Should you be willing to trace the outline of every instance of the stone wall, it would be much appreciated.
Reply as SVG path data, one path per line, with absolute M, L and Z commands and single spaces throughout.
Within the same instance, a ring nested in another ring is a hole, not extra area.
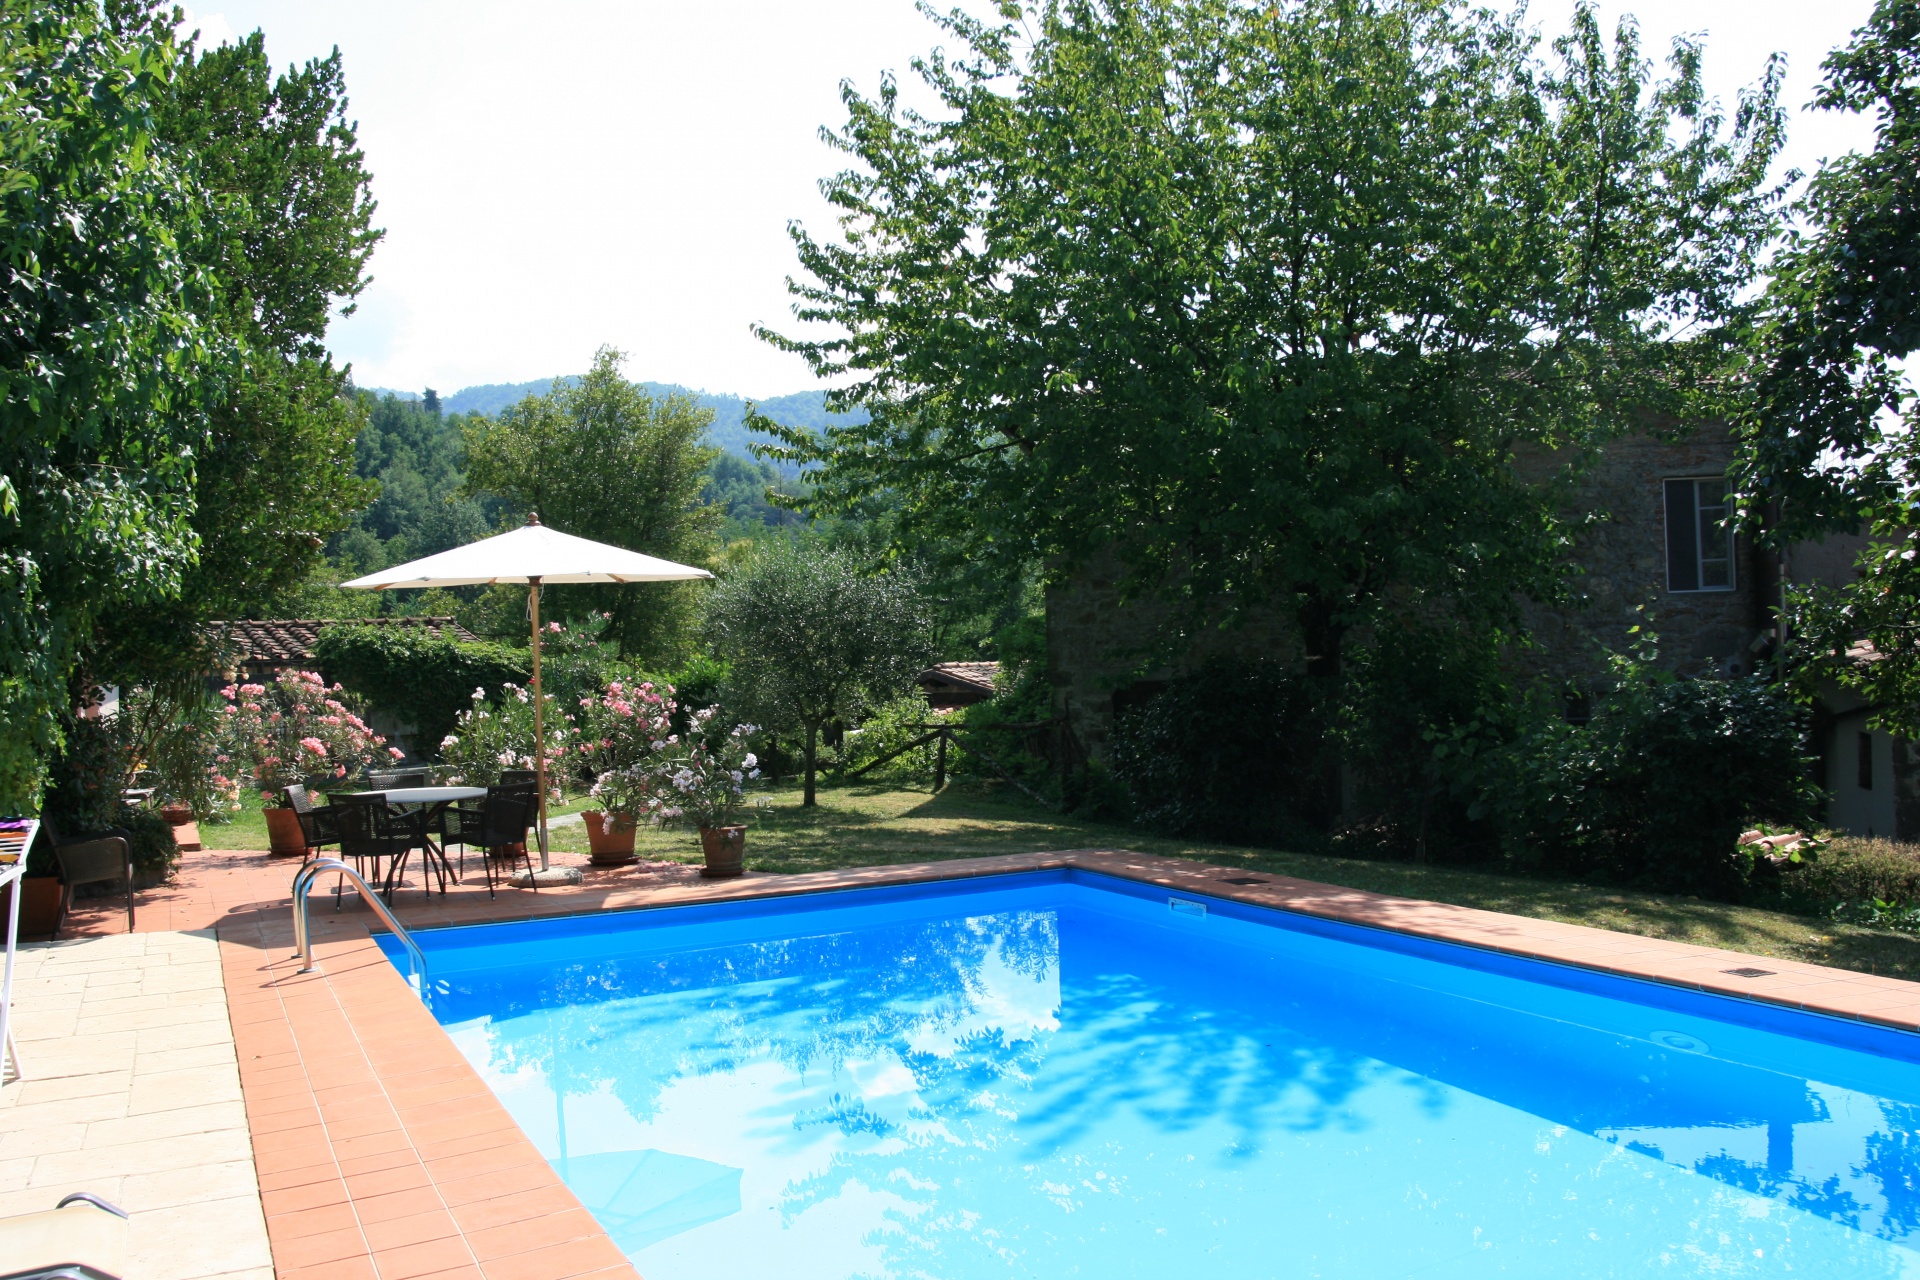
M 1529 606 L 1525 616 L 1538 644 L 1520 662 L 1573 685 L 1594 681 L 1605 671 L 1605 651 L 1626 649 L 1633 625 L 1649 626 L 1659 637 L 1662 663 L 1691 672 L 1736 674 L 1751 670 L 1769 638 L 1778 566 L 1741 539 L 1737 546 L 1734 590 L 1678 593 L 1667 590 L 1664 479 L 1719 476 L 1732 458 L 1732 443 L 1725 432 L 1707 432 L 1678 443 L 1639 437 L 1614 442 L 1585 476 L 1570 514 L 1576 516 L 1574 601 L 1564 607 Z M 1046 606 L 1055 720 L 1066 730 L 1066 758 L 1102 758 L 1116 710 L 1151 692 L 1171 674 L 1171 663 L 1151 659 L 1169 612 L 1154 599 L 1121 602 L 1119 564 L 1109 557 L 1048 590 Z M 1275 615 L 1257 615 L 1236 629 L 1206 632 L 1181 648 L 1189 661 L 1214 652 L 1297 656 L 1290 623 Z M 1536 453 L 1518 460 L 1521 474 L 1546 480 L 1555 459 Z
M 1598 678 L 1605 670 L 1605 652 L 1629 649 L 1636 624 L 1658 636 L 1661 664 L 1693 674 L 1746 674 L 1769 645 L 1777 593 L 1778 563 L 1742 538 L 1736 540 L 1733 590 L 1681 592 L 1668 591 L 1664 480 L 1714 477 L 1726 472 L 1734 446 L 1724 431 L 1712 431 L 1678 442 L 1636 436 L 1612 442 L 1585 476 L 1568 515 L 1574 526 L 1572 601 L 1561 607 L 1530 605 L 1523 612 L 1538 647 L 1526 660 L 1548 675 L 1577 685 Z M 1540 459 L 1522 458 L 1523 471 L 1542 468 Z
M 1103 759 L 1112 722 L 1119 711 L 1156 693 L 1171 675 L 1175 664 L 1166 659 L 1163 635 L 1171 612 L 1155 598 L 1122 601 L 1120 585 L 1125 570 L 1116 556 L 1105 556 L 1066 582 L 1050 586 L 1046 592 L 1047 648 L 1054 720 L 1062 739 L 1055 744 L 1056 764 L 1077 765 L 1087 759 Z M 1232 629 L 1204 630 L 1181 647 L 1182 662 L 1195 662 L 1220 653 L 1292 657 L 1298 654 L 1289 623 L 1274 614 L 1257 614 Z

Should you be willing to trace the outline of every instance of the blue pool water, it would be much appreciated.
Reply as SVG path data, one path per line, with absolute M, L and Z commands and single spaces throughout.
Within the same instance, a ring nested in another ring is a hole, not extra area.
M 1075 871 L 1048 874 L 424 933 L 437 1017 L 530 1137 L 649 1280 L 1050 1277 L 1920 1276 L 1920 1036 L 1209 900 Z

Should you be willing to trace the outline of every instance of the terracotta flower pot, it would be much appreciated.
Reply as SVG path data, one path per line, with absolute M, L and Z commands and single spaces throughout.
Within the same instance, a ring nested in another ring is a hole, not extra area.
M 274 856 L 297 856 L 305 859 L 310 853 L 296 812 L 290 808 L 269 808 L 264 811 L 269 835 L 270 853 Z
M 726 878 L 737 877 L 743 873 L 744 838 L 746 829 L 743 824 L 716 828 L 700 827 L 700 834 L 706 864 L 701 873 L 705 878 Z
M 615 821 L 609 822 L 609 815 L 600 811 L 589 811 L 582 815 L 588 833 L 590 848 L 590 862 L 597 866 L 622 865 L 634 861 L 636 827 L 630 815 L 613 815 Z M 624 829 L 613 829 L 623 819 Z
M 159 811 L 162 819 L 170 825 L 177 826 L 185 825 L 194 821 L 191 808 L 184 804 L 169 804 L 161 807 Z
M 18 924 L 18 935 L 21 940 L 49 937 L 58 923 L 61 886 L 58 876 L 30 876 L 18 882 L 22 893 Z M 0 891 L 0 931 L 4 931 L 4 912 L 11 908 L 8 899 L 14 888 Z

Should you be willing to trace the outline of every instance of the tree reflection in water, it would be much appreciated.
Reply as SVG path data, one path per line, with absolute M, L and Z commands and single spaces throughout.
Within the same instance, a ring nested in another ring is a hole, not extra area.
M 1551 1256 L 1564 1273 L 1655 1265 L 1678 1275 L 1751 1270 L 1756 1257 L 1832 1274 L 1901 1275 L 1917 1257 L 1880 1241 L 1904 1241 L 1917 1224 L 1913 1108 L 1723 1062 L 1662 1051 L 1613 1030 L 1330 967 L 1302 954 L 1198 944 L 1185 935 L 1116 928 L 1111 915 L 1074 908 L 966 911 L 961 903 L 810 932 L 805 915 L 715 945 L 662 947 L 631 939 L 592 947 L 593 957 L 462 969 L 435 1011 L 450 1023 L 485 1016 L 486 1068 L 503 1076 L 536 1073 L 553 1092 L 564 1145 L 566 1100 L 608 1096 L 642 1129 L 662 1114 L 663 1098 L 698 1081 L 761 1080 L 772 1066 L 804 1086 L 757 1095 L 728 1139 L 747 1154 L 687 1149 L 678 1155 L 745 1163 L 744 1213 L 773 1214 L 784 1228 L 843 1203 L 854 1188 L 880 1206 L 858 1230 L 889 1276 L 1139 1274 L 1183 1267 L 1203 1252 L 1213 1275 L 1269 1275 L 1277 1257 L 1324 1275 L 1470 1272 L 1494 1258 L 1523 1271 Z M 793 1174 L 756 1192 L 753 1151 Z M 691 1251 L 734 1225 L 712 1223 L 664 1245 Z M 647 1251 L 642 1271 L 667 1277 L 680 1257 Z

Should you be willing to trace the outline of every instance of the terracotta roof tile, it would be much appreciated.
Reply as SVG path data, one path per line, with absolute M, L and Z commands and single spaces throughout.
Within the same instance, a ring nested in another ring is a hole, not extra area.
M 950 683 L 976 688 L 992 694 L 995 690 L 1000 664 L 996 661 L 981 662 L 952 662 L 935 664 L 922 672 L 916 678 L 917 682 L 924 684 L 930 681 Z
M 436 637 L 443 636 L 457 640 L 472 641 L 478 639 L 451 617 L 437 616 L 409 617 L 384 616 L 364 619 L 307 619 L 216 621 L 211 624 L 217 632 L 238 644 L 240 661 L 250 665 L 272 667 L 309 663 L 313 660 L 313 647 L 319 631 L 338 622 L 375 626 L 393 630 L 423 630 Z

